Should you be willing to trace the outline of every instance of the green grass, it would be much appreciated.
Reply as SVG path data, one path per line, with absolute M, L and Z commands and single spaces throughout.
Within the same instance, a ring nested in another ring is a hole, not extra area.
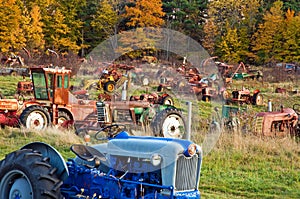
M 199 188 L 202 194 L 202 198 L 295 198 L 300 198 L 300 145 L 290 138 L 275 139 L 263 139 L 253 136 L 249 136 L 227 133 L 222 134 L 217 144 L 212 151 L 203 157 L 201 177 Z M 49 144 L 56 148 L 62 155 L 66 159 L 74 156 L 68 148 L 75 143 L 84 143 L 82 139 L 77 136 L 71 131 L 60 131 L 56 129 L 52 129 L 41 132 L 29 132 L 24 130 L 9 128 L 0 131 L 0 159 L 4 158 L 5 154 L 18 149 L 29 142 L 38 141 L 44 142 Z M 193 140 L 200 145 L 205 135 L 199 132 L 194 132 Z
M 0 83 L 1 81 L 0 88 L 0 93 L 7 98 L 13 98 L 16 93 L 17 89 L 17 84 L 19 81 L 23 81 L 23 78 L 19 76 L 13 77 L 15 76 L 0 76 Z M 28 80 L 28 78 L 25 79 Z
M 204 198 L 300 198 L 300 166 L 299 162 L 300 158 L 300 151 L 299 144 L 289 138 L 263 140 L 256 137 L 227 134 L 223 134 L 214 150 L 203 158 L 201 181 L 199 189 L 201 190 Z
M 28 143 L 33 142 L 43 142 L 49 144 L 58 150 L 67 161 L 68 156 L 69 158 L 74 156 L 69 149 L 72 144 L 85 142 L 79 137 L 75 135 L 74 131 L 61 131 L 54 128 L 50 128 L 44 131 L 34 132 L 29 131 L 25 129 L 22 129 L 6 127 L 5 129 L 0 130 L 0 159 L 4 158 L 6 154 L 18 149 Z

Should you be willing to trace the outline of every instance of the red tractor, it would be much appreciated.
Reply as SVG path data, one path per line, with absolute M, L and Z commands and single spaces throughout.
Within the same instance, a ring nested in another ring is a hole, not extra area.
M 261 136 L 282 137 L 289 135 L 294 136 L 299 136 L 299 124 L 300 126 L 299 119 L 299 110 L 300 105 L 299 104 L 295 104 L 292 108 L 285 108 L 281 107 L 280 111 L 261 112 L 257 114 L 255 118 L 253 128 L 254 126 L 254 133 Z
M 11 99 L 0 99 L 0 123 L 1 127 L 7 126 L 18 127 L 23 126 L 27 128 L 40 130 L 45 128 L 51 124 L 56 125 L 61 125 L 66 126 L 75 122 L 73 121 L 87 121 L 95 114 L 96 108 L 96 101 L 82 100 L 77 99 L 70 91 L 70 80 L 71 70 L 60 68 L 35 67 L 30 69 L 31 71 L 34 98 L 29 100 Z

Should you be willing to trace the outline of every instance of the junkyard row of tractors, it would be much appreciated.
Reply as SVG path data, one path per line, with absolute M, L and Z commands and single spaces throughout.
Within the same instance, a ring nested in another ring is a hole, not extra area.
M 75 127 L 77 134 L 85 133 L 90 130 L 96 130 L 95 139 L 102 142 L 91 146 L 87 144 L 73 144 L 70 149 L 77 156 L 65 162 L 61 154 L 54 148 L 46 143 L 38 142 L 29 143 L 21 148 L 6 155 L 4 159 L 0 161 L 0 198 L 16 199 L 20 198 L 33 199 L 41 198 L 50 199 L 93 198 L 136 199 L 200 199 L 199 183 L 202 160 L 202 150 L 200 146 L 187 139 L 186 130 L 186 122 L 183 116 L 183 111 L 175 106 L 175 100 L 163 90 L 170 86 L 174 86 L 178 91 L 191 90 L 189 88 L 198 87 L 195 76 L 188 76 L 189 84 L 185 85 L 170 85 L 170 77 L 163 79 L 158 87 L 158 92 L 133 95 L 128 99 L 126 95 L 122 95 L 120 100 L 111 94 L 118 88 L 117 83 L 121 76 L 110 77 L 110 72 L 104 71 L 105 79 L 101 78 L 88 86 L 103 89 L 108 97 L 104 99 L 91 100 L 79 95 L 86 95 L 89 91 L 74 91 L 70 84 L 71 70 L 63 68 L 33 67 L 31 71 L 31 82 L 18 84 L 18 97 L 14 99 L 0 99 L 0 122 L 1 126 L 23 127 L 31 129 L 42 130 L 51 125 L 67 128 Z M 280 111 L 272 112 L 262 112 L 257 114 L 253 128 L 256 133 L 263 136 L 273 136 L 299 133 L 299 116 L 300 105 L 294 105 L 293 109 L 282 107 Z M 229 100 L 226 92 L 212 89 L 214 95 L 206 91 L 212 86 L 208 84 L 216 77 L 211 75 L 209 80 L 201 78 L 201 100 L 209 101 L 218 94 L 228 103 L 223 105 L 222 115 L 226 120 L 219 119 L 219 124 L 214 121 L 212 125 L 225 125 L 234 127 L 234 119 L 243 111 L 227 104 L 232 102 L 242 103 L 261 104 L 263 100 L 260 93 L 257 89 L 251 97 L 249 90 L 244 89 L 232 92 L 233 98 Z M 26 90 L 32 92 L 33 98 L 27 99 L 21 97 Z M 145 132 L 150 127 L 150 137 L 136 132 Z M 125 91 L 128 82 L 127 76 L 122 86 Z M 146 85 L 150 82 L 144 79 L 140 84 Z M 173 73 L 173 80 L 177 78 Z M 207 86 L 203 86 L 206 80 Z
M 133 135 L 141 132 L 150 131 L 150 135 L 166 137 L 186 138 L 186 121 L 181 110 L 174 105 L 174 100 L 165 90 L 170 89 L 194 94 L 199 100 L 208 101 L 215 99 L 220 99 L 228 105 L 235 103 L 244 104 L 263 105 L 263 97 L 259 90 L 255 90 L 252 95 L 249 89 L 244 88 L 232 91 L 231 97 L 227 90 L 218 83 L 218 74 L 213 74 L 203 77 L 196 68 L 183 65 L 173 71 L 168 68 L 158 71 L 155 78 L 160 78 L 160 83 L 156 92 L 142 94 L 124 99 L 115 99 L 115 91 L 121 87 L 126 87 L 130 83 L 148 86 L 154 75 L 149 75 L 147 80 L 145 70 L 136 72 L 135 67 L 121 64 L 114 64 L 110 67 L 102 70 L 100 78 L 81 85 L 84 90 L 74 90 L 73 85 L 70 86 L 71 70 L 57 67 L 31 67 L 31 82 L 19 82 L 17 88 L 18 95 L 17 99 L 0 99 L 0 122 L 2 129 L 6 126 L 21 127 L 40 130 L 52 125 L 66 128 L 75 127 L 77 134 L 84 133 L 90 129 L 96 130 L 116 123 L 127 125 Z M 261 113 L 257 114 L 255 125 L 252 130 L 258 134 L 270 136 L 291 133 L 295 134 L 299 131 L 298 116 L 299 111 L 296 104 L 293 109 L 282 108 L 282 111 Z M 221 125 L 231 123 L 241 109 L 236 107 L 223 109 Z M 103 91 L 98 100 L 91 100 L 86 97 L 92 87 Z M 22 96 L 27 93 L 32 94 L 33 97 L 27 100 Z M 144 72 L 144 79 L 136 80 L 140 73 Z M 263 73 L 257 73 L 256 78 L 260 79 Z M 246 67 L 241 63 L 235 71 L 236 73 L 241 66 Z M 131 74 L 135 75 L 135 80 L 130 78 Z M 219 71 L 223 70 L 226 65 L 222 65 Z

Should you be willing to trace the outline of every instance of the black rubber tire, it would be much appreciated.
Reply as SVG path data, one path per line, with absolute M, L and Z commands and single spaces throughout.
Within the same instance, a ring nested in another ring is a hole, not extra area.
M 196 99 L 199 101 L 201 101 L 203 96 L 202 93 L 203 92 L 200 92 L 196 93 Z
M 32 199 L 61 199 L 63 198 L 60 192 L 60 187 L 63 183 L 58 177 L 56 173 L 57 168 L 52 167 L 49 163 L 50 157 L 43 157 L 39 152 L 28 149 L 23 149 L 11 153 L 7 155 L 5 159 L 0 162 L 0 198 L 11 199 L 16 198 L 19 193 L 21 198 Z M 12 191 L 13 187 L 14 191 Z M 11 191 L 14 193 L 10 193 Z
M 17 72 L 16 71 L 12 71 L 10 74 L 11 76 L 16 77 L 17 76 Z
M 168 108 L 156 114 L 153 119 L 150 125 L 152 131 L 154 135 L 154 136 L 167 137 L 185 139 L 186 137 L 186 123 L 182 114 L 178 109 L 172 108 Z M 169 121 L 177 122 L 172 124 L 174 125 L 168 125 L 167 124 L 167 127 L 165 122 Z M 164 131 L 164 127 L 171 131 Z M 179 128 L 184 128 L 182 129 Z
M 253 105 L 263 105 L 263 97 L 261 93 L 257 93 L 253 95 L 253 103 L 252 101 Z
M 60 126 L 66 121 L 70 121 L 71 119 L 70 115 L 67 113 L 63 111 L 59 111 L 58 114 L 58 124 L 56 125 Z M 66 128 L 70 128 L 72 126 L 66 126 Z
M 163 98 L 162 99 L 160 103 L 162 105 L 169 105 L 173 106 L 174 105 L 174 101 L 172 97 L 170 96 L 166 96 Z
M 112 92 L 115 90 L 115 82 L 111 81 L 109 81 L 105 83 L 104 86 L 104 90 L 111 93 Z
M 296 112 L 299 117 L 300 117 L 300 104 L 294 104 L 293 106 L 293 110 Z
M 211 101 L 211 97 L 209 96 L 203 96 L 202 99 L 202 101 L 206 102 L 210 102 Z
M 20 118 L 21 124 L 26 128 L 30 129 L 43 130 L 50 125 L 50 116 L 48 112 L 41 107 L 39 106 L 34 105 L 28 107 L 21 113 Z M 39 120 L 29 121 L 32 114 L 34 114 L 34 113 L 38 114 L 40 117 L 40 118 L 44 120 L 42 124 L 40 125 L 41 120 L 40 122 Z

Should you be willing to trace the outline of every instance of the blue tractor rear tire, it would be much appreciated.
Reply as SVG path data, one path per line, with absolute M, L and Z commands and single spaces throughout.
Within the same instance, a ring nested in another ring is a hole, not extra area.
M 31 149 L 23 149 L 11 153 L 7 155 L 5 159 L 0 162 L 0 198 L 11 199 L 21 198 L 32 199 L 61 199 L 63 198 L 60 192 L 60 186 L 62 185 L 62 181 L 58 179 L 56 172 L 57 168 L 52 167 L 49 163 L 50 157 L 45 157 L 40 153 Z

